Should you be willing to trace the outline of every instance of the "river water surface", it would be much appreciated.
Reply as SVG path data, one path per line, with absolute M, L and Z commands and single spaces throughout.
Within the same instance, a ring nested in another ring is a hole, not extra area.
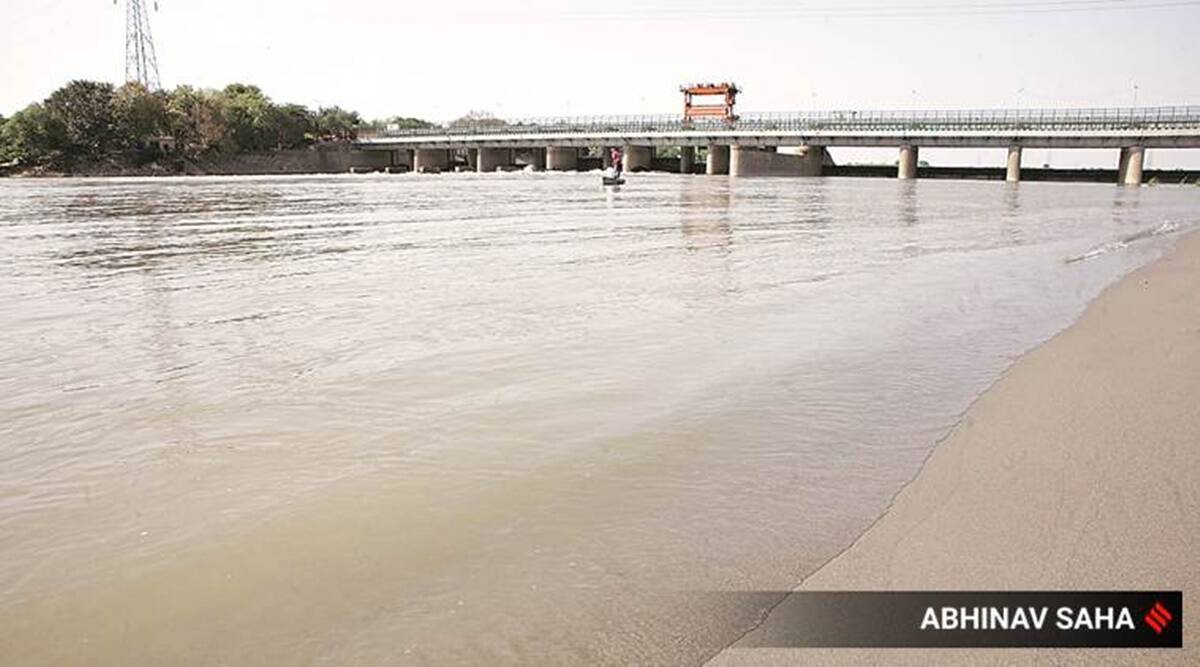
M 1160 254 L 1198 221 L 1196 188 L 835 179 L 741 179 L 635 174 L 621 191 L 604 191 L 595 174 L 478 175 L 0 181 L 0 663 L 103 663 L 629 663 L 697 664 L 749 628 L 761 611 L 726 604 L 704 591 L 787 589 L 851 542 L 878 515 L 964 410 L 1019 354 L 1065 328 L 1104 286 Z

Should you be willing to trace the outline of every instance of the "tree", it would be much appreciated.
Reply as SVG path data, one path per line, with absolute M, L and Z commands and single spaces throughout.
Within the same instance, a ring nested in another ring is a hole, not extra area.
M 214 93 L 195 89 L 189 86 L 179 86 L 168 94 L 165 102 L 168 132 L 176 141 L 177 148 L 185 157 L 196 159 L 207 153 L 221 149 L 226 142 L 227 130 L 225 120 Z
M 18 112 L 4 124 L 0 134 L 0 151 L 4 161 L 19 160 L 22 164 L 37 165 L 46 165 L 62 163 L 64 156 L 64 151 L 68 144 L 65 126 L 41 104 L 34 104 Z
M 134 82 L 116 88 L 110 84 L 82 80 L 74 81 L 54 92 L 44 103 L 32 105 L 6 119 L 0 115 L 0 162 L 19 160 L 23 165 L 67 167 L 80 160 L 114 160 L 135 164 L 154 155 L 145 149 L 150 139 L 170 134 L 178 151 L 184 158 L 197 159 L 216 153 L 232 153 L 302 147 L 317 139 L 354 140 L 364 124 L 358 113 L 335 106 L 322 108 L 315 112 L 300 104 L 276 104 L 258 87 L 245 84 L 232 84 L 219 91 L 180 86 L 169 92 L 151 91 Z M 400 116 L 373 123 L 371 127 L 416 128 L 433 126 L 425 120 Z
M 272 126 L 273 112 L 271 100 L 256 86 L 241 84 L 230 84 L 217 96 L 227 127 L 227 135 L 236 150 L 243 151 L 261 151 L 276 146 L 276 136 Z
M 389 118 L 373 120 L 362 124 L 359 129 L 368 129 L 374 131 L 391 131 L 413 129 L 421 129 L 435 127 L 434 123 L 419 118 L 411 117 L 394 116 Z
M 117 141 L 125 148 L 142 147 L 147 139 L 167 134 L 169 125 L 166 94 L 149 91 L 139 83 L 128 83 L 116 91 L 112 101 L 113 108 L 114 132 Z
M 317 123 L 313 113 L 303 105 L 292 104 L 273 107 L 271 123 L 274 129 L 276 144 L 279 148 L 297 148 L 308 144 L 315 136 L 317 132 Z
M 399 129 L 422 129 L 434 127 L 434 123 L 421 119 L 413 117 L 407 117 L 395 116 L 387 120 L 387 125 Z
M 114 89 L 112 84 L 81 80 L 76 80 L 54 92 L 45 102 L 45 109 L 63 126 L 67 143 L 64 152 L 68 159 L 85 158 L 96 159 L 105 155 L 112 146 L 114 135 L 113 103 Z
M 489 112 L 480 110 L 472 110 L 465 115 L 451 122 L 449 127 L 457 129 L 459 128 L 472 129 L 492 129 L 504 127 L 508 125 L 507 121 L 497 118 Z
M 363 124 L 358 112 L 348 111 L 336 106 L 331 107 L 323 107 L 318 110 L 316 123 L 318 136 L 324 139 L 353 140 L 357 138 L 358 128 Z

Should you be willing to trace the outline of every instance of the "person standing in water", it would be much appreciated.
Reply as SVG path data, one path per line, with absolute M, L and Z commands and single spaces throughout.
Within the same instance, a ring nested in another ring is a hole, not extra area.
M 622 175 L 623 169 L 622 153 L 620 149 L 616 147 L 610 148 L 610 156 L 614 177 L 619 177 Z

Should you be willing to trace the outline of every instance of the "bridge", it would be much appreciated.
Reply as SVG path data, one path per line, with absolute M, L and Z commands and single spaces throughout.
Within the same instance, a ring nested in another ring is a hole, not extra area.
M 1200 148 L 1200 105 L 1121 108 L 918 111 L 829 111 L 785 113 L 747 113 L 732 120 L 686 119 L 677 115 L 571 117 L 506 120 L 488 119 L 428 128 L 376 132 L 359 137 L 354 146 L 376 167 L 430 172 L 448 169 L 455 155 L 465 153 L 469 167 L 484 172 L 522 164 L 538 169 L 573 170 L 580 165 L 581 151 L 611 146 L 622 147 L 626 171 L 652 169 L 656 147 L 679 148 L 679 172 L 700 172 L 697 152 L 703 154 L 703 174 L 740 176 L 773 175 L 819 176 L 829 163 L 828 147 L 897 147 L 899 179 L 916 178 L 919 147 L 1007 148 L 1006 178 L 1019 181 L 1023 148 L 1119 148 L 1118 183 L 1140 185 L 1146 149 Z M 781 146 L 795 149 L 785 153 L 777 151 Z

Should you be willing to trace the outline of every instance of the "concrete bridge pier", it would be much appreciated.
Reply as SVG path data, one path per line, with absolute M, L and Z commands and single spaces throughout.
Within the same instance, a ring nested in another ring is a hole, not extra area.
M 578 149 L 571 147 L 547 147 L 545 155 L 545 169 L 553 171 L 561 171 L 576 170 L 578 167 Z
M 729 153 L 728 162 L 728 173 L 732 176 L 744 176 L 751 175 L 751 162 L 753 162 L 752 156 L 743 155 L 758 150 L 752 147 L 745 147 L 738 145 L 733 145 L 728 148 Z
M 421 149 L 419 148 L 414 150 L 413 164 L 413 171 L 424 173 L 437 173 L 447 168 L 450 162 L 449 151 L 442 149 Z
M 654 153 L 654 148 L 645 146 L 628 146 L 624 149 L 622 158 L 623 166 L 623 170 L 627 172 L 642 171 L 646 171 L 651 170 Z
M 912 145 L 902 145 L 899 150 L 898 173 L 898 178 L 904 180 L 909 180 L 917 178 L 919 147 Z
M 1139 146 L 1121 148 L 1119 159 L 1118 170 L 1118 184 L 1140 186 L 1143 176 L 1144 148 Z
M 725 145 L 709 144 L 707 154 L 706 175 L 721 175 L 729 173 L 730 153 L 730 147 Z
M 695 149 L 691 146 L 680 147 L 680 173 L 685 174 L 690 174 L 694 171 Z
M 1019 182 L 1021 177 L 1020 174 L 1021 168 L 1022 148 L 1019 146 L 1010 146 L 1008 149 L 1007 159 L 1006 178 L 1006 182 Z
M 513 162 L 510 149 L 484 148 L 480 148 L 477 153 L 476 170 L 481 173 L 486 173 L 495 172 L 499 167 L 508 166 Z

